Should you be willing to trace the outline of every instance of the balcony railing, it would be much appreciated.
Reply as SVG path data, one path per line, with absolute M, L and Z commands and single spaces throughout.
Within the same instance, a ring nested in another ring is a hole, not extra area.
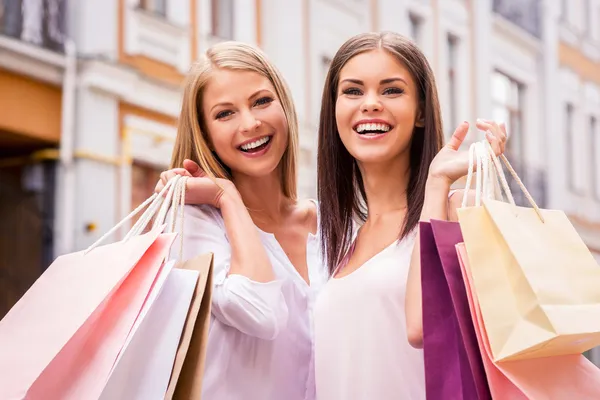
M 493 11 L 528 32 L 539 39 L 541 36 L 541 0 L 493 0 Z
M 55 51 L 60 52 L 64 52 L 64 43 L 66 23 L 67 0 L 0 0 L 0 34 Z

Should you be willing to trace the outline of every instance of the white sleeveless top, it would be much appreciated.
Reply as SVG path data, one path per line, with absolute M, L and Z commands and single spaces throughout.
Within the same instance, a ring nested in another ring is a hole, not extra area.
M 416 400 L 425 399 L 425 380 L 423 350 L 414 349 L 408 342 L 405 318 L 405 295 L 409 267 L 417 229 L 400 242 L 395 242 L 371 258 L 355 271 L 343 277 L 330 279 L 317 298 L 314 313 L 315 339 L 315 372 L 317 400 Z

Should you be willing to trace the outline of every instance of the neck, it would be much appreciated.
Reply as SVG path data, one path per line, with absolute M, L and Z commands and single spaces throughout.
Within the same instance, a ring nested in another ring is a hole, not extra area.
M 292 201 L 283 194 L 279 170 L 275 170 L 267 176 L 256 177 L 238 174 L 233 173 L 233 180 L 247 209 L 255 223 L 259 224 L 264 223 L 277 222 L 281 220 L 283 214 L 289 206 Z
M 359 164 L 368 204 L 368 220 L 377 219 L 391 212 L 395 212 L 406 209 L 407 205 L 407 190 L 410 174 L 409 161 L 409 157 L 402 155 L 389 162 L 379 163 Z

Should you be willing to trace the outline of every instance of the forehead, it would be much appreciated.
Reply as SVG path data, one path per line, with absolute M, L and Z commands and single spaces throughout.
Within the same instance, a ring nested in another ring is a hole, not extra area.
M 243 70 L 236 70 L 224 68 L 213 70 L 204 90 L 204 98 L 207 103 L 216 103 L 226 101 L 232 101 L 236 98 L 241 98 L 246 99 L 261 90 L 269 90 L 275 94 L 275 90 L 268 78 L 256 72 Z
M 413 82 L 412 75 L 406 66 L 395 57 L 388 52 L 382 49 L 375 49 L 357 55 L 351 58 L 343 67 L 340 72 L 340 81 L 344 79 L 358 79 L 366 82 L 370 80 L 375 80 L 378 82 L 383 79 L 389 78 L 393 76 L 402 78 L 409 83 Z

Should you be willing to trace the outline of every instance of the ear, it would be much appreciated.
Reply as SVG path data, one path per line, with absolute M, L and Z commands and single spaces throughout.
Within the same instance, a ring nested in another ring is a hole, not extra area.
M 415 123 L 415 126 L 420 128 L 424 127 L 425 123 L 423 114 L 422 109 L 420 106 L 419 109 L 417 112 Z

